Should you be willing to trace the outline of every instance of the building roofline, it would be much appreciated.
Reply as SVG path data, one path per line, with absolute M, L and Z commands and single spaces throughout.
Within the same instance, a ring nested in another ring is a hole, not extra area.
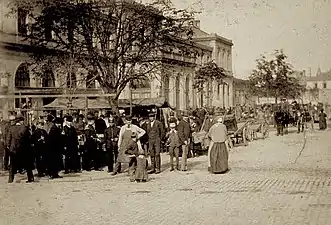
M 223 43 L 228 45 L 233 46 L 233 44 L 232 40 L 225 38 L 214 33 L 211 34 L 207 36 L 194 37 L 193 39 L 197 41 L 219 41 Z

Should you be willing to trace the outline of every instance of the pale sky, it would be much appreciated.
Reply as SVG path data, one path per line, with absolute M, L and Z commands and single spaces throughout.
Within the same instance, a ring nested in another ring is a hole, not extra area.
M 309 67 L 312 71 L 312 75 L 315 75 L 319 66 L 323 72 L 331 69 L 331 34 L 331 0 L 172 0 L 177 8 L 185 8 L 192 7 L 203 12 L 198 16 L 201 21 L 201 28 L 209 33 L 213 32 L 232 40 L 234 44 L 233 49 L 233 66 L 235 77 L 243 78 L 248 77 L 249 73 L 255 66 L 255 59 L 265 52 L 269 53 L 276 49 L 283 49 L 285 53 L 289 56 L 289 60 L 296 70 L 306 70 L 309 76 Z

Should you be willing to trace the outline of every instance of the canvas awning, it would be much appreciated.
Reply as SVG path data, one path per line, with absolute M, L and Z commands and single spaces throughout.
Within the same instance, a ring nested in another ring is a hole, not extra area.
M 155 98 L 133 99 L 132 101 L 132 105 L 133 107 L 140 106 L 144 106 L 149 107 L 147 106 L 164 107 L 170 107 L 168 103 L 166 102 L 164 97 L 160 97 L 159 98 Z M 111 108 L 111 106 L 106 98 L 98 97 L 100 98 L 91 99 L 87 99 L 88 110 L 89 109 L 107 109 Z M 67 109 L 69 100 L 64 98 L 57 98 L 51 103 L 44 106 L 44 108 L 61 109 Z M 84 98 L 76 98 L 78 99 L 73 99 L 71 105 L 70 109 L 85 109 L 86 107 L 86 99 Z M 120 99 L 119 102 L 119 108 L 126 108 L 130 107 L 130 101 L 126 99 Z

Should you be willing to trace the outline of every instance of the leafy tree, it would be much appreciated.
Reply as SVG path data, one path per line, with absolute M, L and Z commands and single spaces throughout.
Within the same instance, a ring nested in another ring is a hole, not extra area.
M 39 50 L 32 53 L 30 57 L 34 58 L 35 72 L 45 64 L 50 65 L 64 75 L 75 73 L 80 73 L 80 80 L 97 80 L 104 93 L 114 94 L 108 100 L 116 112 L 118 99 L 123 90 L 130 84 L 134 87 L 147 80 L 153 79 L 160 70 L 163 61 L 162 52 L 170 48 L 175 48 L 183 54 L 190 54 L 193 21 L 194 13 L 175 9 L 168 0 L 152 0 L 148 3 L 138 3 L 134 1 L 116 0 L 19 0 L 13 0 L 12 8 L 14 13 L 18 10 L 23 10 L 28 13 L 31 22 L 27 28 L 28 32 L 25 38 L 29 41 L 32 46 Z M 66 66 L 68 62 L 74 66 L 70 67 L 71 73 Z
M 252 94 L 261 97 L 274 97 L 277 103 L 277 98 L 294 98 L 298 97 L 303 93 L 305 89 L 300 83 L 298 79 L 292 76 L 291 76 L 294 72 L 291 64 L 287 62 L 287 57 L 282 50 L 276 50 L 273 55 L 273 59 L 268 59 L 264 54 L 260 58 L 256 60 L 257 66 L 252 72 L 249 78 L 250 88 Z
M 220 84 L 223 84 L 223 79 L 227 77 L 226 72 L 224 68 L 218 66 L 215 62 L 211 61 L 203 65 L 197 70 L 193 79 L 193 88 L 197 89 L 201 94 L 202 99 L 203 101 L 203 93 L 204 87 L 209 83 L 213 83 L 211 82 L 216 81 Z
M 199 68 L 196 72 L 193 81 L 193 88 L 197 89 L 199 91 L 203 91 L 203 89 L 206 83 L 212 81 L 216 81 L 220 83 L 220 84 L 223 83 L 223 79 L 227 77 L 225 69 L 222 68 L 218 66 L 215 62 L 212 61 L 208 62 Z

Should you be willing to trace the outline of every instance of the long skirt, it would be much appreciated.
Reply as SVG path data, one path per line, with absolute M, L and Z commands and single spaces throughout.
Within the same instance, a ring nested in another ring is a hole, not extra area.
M 228 169 L 228 153 L 226 145 L 223 141 L 222 143 L 213 143 L 210 149 L 210 172 L 213 173 L 223 173 L 227 171 Z
M 135 178 L 136 180 L 140 180 L 147 181 L 148 179 L 148 175 L 147 171 L 148 163 L 147 159 L 144 157 L 145 158 L 141 158 L 137 157 L 137 164 L 135 174 Z

